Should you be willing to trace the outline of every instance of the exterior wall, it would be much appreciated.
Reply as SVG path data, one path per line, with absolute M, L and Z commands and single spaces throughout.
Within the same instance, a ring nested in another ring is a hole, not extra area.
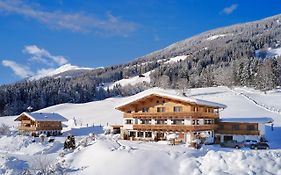
M 224 142 L 225 140 L 224 141 L 224 136 L 232 136 L 233 138 L 233 140 L 235 140 L 239 142 L 242 142 L 246 140 L 255 140 L 259 141 L 260 140 L 260 136 L 258 135 L 239 135 L 225 134 L 216 134 L 217 137 L 219 135 L 220 137 L 220 142 Z
M 260 123 L 258 124 L 258 128 L 260 132 L 261 137 L 262 136 L 265 136 L 265 124 Z

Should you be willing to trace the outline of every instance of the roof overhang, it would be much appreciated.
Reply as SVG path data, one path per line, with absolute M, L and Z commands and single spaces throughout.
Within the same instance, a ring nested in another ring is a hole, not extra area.
M 252 118 L 224 118 L 220 119 L 220 122 L 227 123 L 259 123 L 261 124 L 272 123 L 275 121 L 272 118 L 268 117 L 254 117 Z
M 143 92 L 142 92 L 133 96 L 127 101 L 115 107 L 115 109 L 122 111 L 124 110 L 121 110 L 125 107 L 133 104 L 143 100 L 154 96 L 163 98 L 175 100 L 180 102 L 185 103 L 196 105 L 212 107 L 217 108 L 224 108 L 228 107 L 226 105 L 213 102 L 204 100 L 187 97 L 182 96 L 174 95 L 168 93 L 158 92 L 153 92 L 146 94 Z M 142 94 L 143 93 L 143 96 Z

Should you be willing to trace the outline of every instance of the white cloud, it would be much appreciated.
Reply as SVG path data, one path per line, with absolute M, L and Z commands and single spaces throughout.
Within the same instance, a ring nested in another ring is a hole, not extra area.
M 34 74 L 30 69 L 29 67 L 22 65 L 16 63 L 16 62 L 9 60 L 3 60 L 2 63 L 3 66 L 11 68 L 13 70 L 14 74 L 22 78 L 24 78 L 34 75 Z
M 29 5 L 26 2 L 18 0 L 4 0 L 0 2 L 0 10 L 9 14 L 16 14 L 33 19 L 51 28 L 58 29 L 64 29 L 77 32 L 86 32 L 101 33 L 109 35 L 118 35 L 127 36 L 131 32 L 135 31 L 137 27 L 136 23 L 124 21 L 110 14 L 107 14 L 106 18 L 102 19 L 96 17 L 92 15 L 87 15 L 84 13 L 79 12 L 73 13 L 68 13 L 60 11 L 44 11 Z
M 47 65 L 53 65 L 53 63 L 56 63 L 58 65 L 63 65 L 67 63 L 68 63 L 68 61 L 65 57 L 61 56 L 55 56 L 51 54 L 51 53 L 44 49 L 40 48 L 35 45 L 24 46 L 23 52 L 31 55 L 31 60 L 37 61 L 38 62 L 43 63 Z
M 231 14 L 237 9 L 238 5 L 239 4 L 232 4 L 231 6 L 227 7 L 224 8 L 222 12 L 225 14 L 229 15 L 230 14 Z

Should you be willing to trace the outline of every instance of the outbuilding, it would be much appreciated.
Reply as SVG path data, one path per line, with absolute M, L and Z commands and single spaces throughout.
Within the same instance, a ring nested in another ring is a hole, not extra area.
M 55 113 L 41 113 L 37 112 L 31 113 L 24 112 L 18 116 L 15 120 L 20 122 L 18 128 L 18 130 L 22 133 L 28 133 L 34 136 L 37 136 L 41 134 L 45 134 L 48 136 L 52 135 L 54 136 L 59 135 L 61 134 L 62 126 L 62 122 L 66 122 L 67 120 L 66 118 L 59 114 Z

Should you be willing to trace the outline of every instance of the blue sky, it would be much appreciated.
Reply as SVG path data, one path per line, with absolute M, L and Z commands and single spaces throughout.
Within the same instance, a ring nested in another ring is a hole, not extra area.
M 134 0 L 58 0 L 23 0 L 0 0 L 0 84 L 11 83 L 26 77 L 51 70 L 68 63 L 74 65 L 85 67 L 96 67 L 107 66 L 116 64 L 125 63 L 138 57 L 167 46 L 175 42 L 208 30 L 233 24 L 261 19 L 267 17 L 281 13 L 281 0 L 268 0 L 264 1 L 254 0 L 178 0 L 144 0 L 140 1 Z

